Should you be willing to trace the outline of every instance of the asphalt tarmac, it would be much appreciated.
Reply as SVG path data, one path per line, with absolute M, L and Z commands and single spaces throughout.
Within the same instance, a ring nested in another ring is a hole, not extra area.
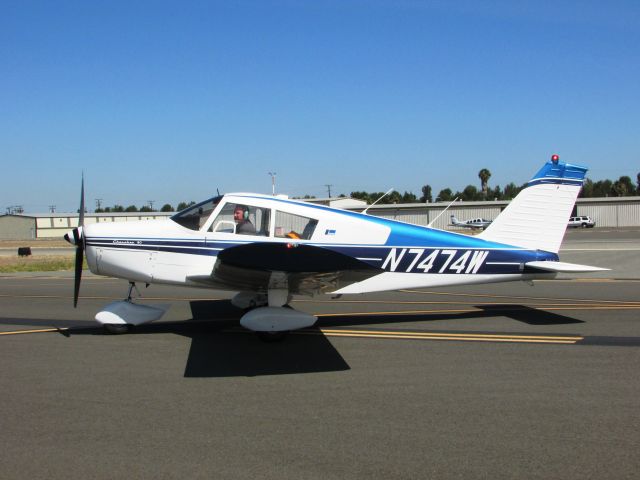
M 142 290 L 142 303 L 173 303 L 162 322 L 141 327 L 126 335 L 104 335 L 91 319 L 101 306 L 126 295 L 126 282 L 84 274 L 79 308 L 72 308 L 72 278 L 69 273 L 7 275 L 0 278 L 0 389 L 3 409 L 0 418 L 0 478 L 375 478 L 636 478 L 640 469 L 640 310 L 637 235 L 611 237 L 570 232 L 561 259 L 615 268 L 603 277 L 507 284 L 399 292 L 339 298 L 296 298 L 291 306 L 320 316 L 317 328 L 290 335 L 281 343 L 266 344 L 236 326 L 240 313 L 228 304 L 229 293 L 153 286 Z

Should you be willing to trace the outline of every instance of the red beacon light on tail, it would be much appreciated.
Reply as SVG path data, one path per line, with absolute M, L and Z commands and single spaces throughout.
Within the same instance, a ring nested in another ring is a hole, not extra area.
M 555 164 L 557 164 L 559 161 L 559 155 L 555 154 L 554 153 L 551 157 L 551 161 Z

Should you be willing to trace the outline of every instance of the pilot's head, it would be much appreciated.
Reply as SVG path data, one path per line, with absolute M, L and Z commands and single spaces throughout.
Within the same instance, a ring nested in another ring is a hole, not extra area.
M 234 210 L 234 220 L 237 222 L 242 222 L 248 220 L 249 214 L 249 208 L 244 205 L 236 205 L 235 209 Z

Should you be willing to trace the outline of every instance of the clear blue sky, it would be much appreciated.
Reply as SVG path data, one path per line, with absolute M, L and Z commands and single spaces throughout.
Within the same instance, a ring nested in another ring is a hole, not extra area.
M 490 185 L 525 182 L 554 151 L 565 161 L 589 165 L 591 179 L 635 177 L 640 170 L 640 1 L 421 1 L 417 0 L 215 1 L 38 2 L 0 1 L 0 157 L 2 164 L 1 212 L 9 205 L 23 205 L 28 212 L 43 212 L 54 203 L 60 212 L 77 210 L 81 170 L 85 172 L 88 207 L 101 197 L 104 205 L 178 202 L 204 199 L 217 192 L 244 191 L 271 192 L 269 171 L 277 172 L 277 192 L 326 196 L 326 183 L 336 195 L 356 190 L 381 191 L 391 188 L 419 193 L 423 184 L 431 184 L 435 194 L 442 188 L 462 189 L 468 184 L 480 184 L 476 173 L 486 166 L 492 173 Z

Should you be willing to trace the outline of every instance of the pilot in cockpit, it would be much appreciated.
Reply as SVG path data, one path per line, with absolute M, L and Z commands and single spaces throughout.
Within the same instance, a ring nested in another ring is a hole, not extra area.
M 236 224 L 235 234 L 252 235 L 256 235 L 256 229 L 249 219 L 249 208 L 245 205 L 237 204 L 234 210 L 234 220 Z

